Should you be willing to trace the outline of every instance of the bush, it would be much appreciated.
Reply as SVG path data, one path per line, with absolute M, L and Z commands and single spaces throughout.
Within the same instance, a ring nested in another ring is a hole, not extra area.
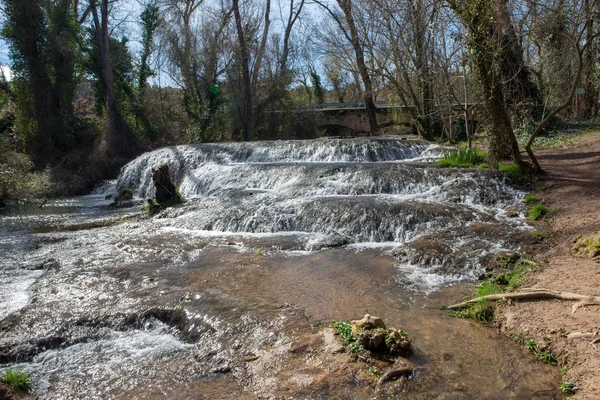
M 10 200 L 19 200 L 27 198 L 38 198 L 47 195 L 51 190 L 52 186 L 50 183 L 50 170 L 45 170 L 37 173 L 33 172 L 34 165 L 29 157 L 25 154 L 16 152 L 11 150 L 5 138 L 0 138 L 0 203 Z
M 32 381 L 29 373 L 15 368 L 8 368 L 0 378 L 1 382 L 10 387 L 17 390 L 29 390 L 32 385 Z
M 447 151 L 444 155 L 442 159 L 438 161 L 438 165 L 445 167 L 485 167 L 485 161 L 486 153 L 477 151 L 476 149 L 460 148 Z
M 532 194 L 527 194 L 524 198 L 526 205 L 535 205 L 540 203 L 540 199 L 536 196 Z
M 528 217 L 532 220 L 538 220 L 548 215 L 549 213 L 549 208 L 542 204 L 536 204 L 528 213 Z

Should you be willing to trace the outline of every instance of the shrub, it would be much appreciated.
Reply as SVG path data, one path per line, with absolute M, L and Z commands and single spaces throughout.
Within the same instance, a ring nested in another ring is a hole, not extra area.
M 532 220 L 538 220 L 548 215 L 549 213 L 549 208 L 542 204 L 536 204 L 528 213 L 528 217 Z
M 15 152 L 10 149 L 6 140 L 0 139 L 0 203 L 9 200 L 19 200 L 29 198 L 38 198 L 47 195 L 51 190 L 52 186 L 50 183 L 50 169 L 39 172 L 33 172 L 33 164 L 30 158 L 26 154 Z
M 540 203 L 540 199 L 536 196 L 535 195 L 530 193 L 531 194 L 527 194 L 524 198 L 526 205 L 535 205 Z
M 32 385 L 32 381 L 29 373 L 15 368 L 8 368 L 0 378 L 1 382 L 10 387 L 17 390 L 29 390 Z
M 559 389 L 563 394 L 568 395 L 573 395 L 577 389 L 577 388 L 576 384 L 564 381 L 560 383 L 559 388 Z
M 447 151 L 444 155 L 442 159 L 438 161 L 438 165 L 445 167 L 485 167 L 485 161 L 486 153 L 480 152 L 472 148 L 460 148 Z
M 543 362 L 553 365 L 557 365 L 557 360 L 556 356 L 552 353 L 548 351 L 540 351 L 538 354 L 538 359 Z

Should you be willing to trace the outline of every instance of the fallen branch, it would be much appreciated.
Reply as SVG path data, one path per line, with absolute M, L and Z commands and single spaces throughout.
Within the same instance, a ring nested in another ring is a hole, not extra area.
M 597 337 L 600 335 L 600 331 L 596 331 L 594 332 L 574 332 L 567 335 L 567 339 L 569 340 L 583 338 L 594 338 L 589 344 L 595 348 L 596 350 L 597 348 L 596 344 L 600 343 L 600 337 Z
M 532 289 L 527 291 L 513 293 L 495 294 L 488 295 L 476 298 L 452 305 L 445 307 L 448 309 L 453 310 L 465 308 L 474 303 L 484 300 L 530 300 L 553 299 L 569 301 L 579 301 L 572 308 L 572 314 L 580 307 L 584 305 L 592 305 L 590 304 L 600 305 L 600 296 L 592 296 L 566 292 L 560 292 L 543 289 Z
M 378 379 L 377 385 L 393 380 L 403 377 L 407 378 L 411 376 L 415 370 L 415 369 L 411 367 L 403 367 L 405 368 L 393 369 L 388 371 Z
M 567 340 L 570 340 L 582 338 L 592 338 L 596 337 L 600 334 L 599 330 L 594 332 L 577 332 L 569 333 L 567 336 Z

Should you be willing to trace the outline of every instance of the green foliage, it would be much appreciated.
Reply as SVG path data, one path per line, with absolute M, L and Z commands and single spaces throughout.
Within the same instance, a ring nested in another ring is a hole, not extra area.
M 324 94 L 325 94 L 324 90 L 322 86 L 321 79 L 319 75 L 316 71 L 312 70 L 309 73 L 311 81 L 312 86 L 312 90 L 314 94 L 317 103 L 320 104 L 324 103 Z
M 176 190 L 176 197 L 170 200 L 160 203 L 159 203 L 154 199 L 148 200 L 145 206 L 145 210 L 151 215 L 153 215 L 164 209 L 181 203 L 185 201 L 185 198 L 181 194 L 178 187 Z
M 575 393 L 577 386 L 576 384 L 564 381 L 560 383 L 559 388 L 560 392 L 566 395 L 571 395 L 575 394 Z
M 70 150 L 73 146 L 73 138 L 71 130 L 71 122 L 73 118 L 73 100 L 77 81 L 75 69 L 78 55 L 77 43 L 79 30 L 76 13 L 71 0 L 51 1 L 28 1 L 2 0 L 7 16 L 2 35 L 10 45 L 10 54 L 14 76 L 12 84 L 13 98 L 17 106 L 16 130 L 27 151 L 36 158 L 42 159 L 36 164 L 43 165 L 41 161 L 53 158 L 55 146 L 61 150 Z
M 537 351 L 538 347 L 538 342 L 534 339 L 528 339 L 525 344 L 525 346 L 529 351 L 533 352 Z
M 548 215 L 550 211 L 549 208 L 542 204 L 536 204 L 534 207 L 529 210 L 528 214 L 528 218 L 532 220 L 538 220 Z
M 544 231 L 534 231 L 533 234 L 532 234 L 535 239 L 539 241 L 542 241 L 548 238 L 548 233 Z
M 154 37 L 156 32 L 162 21 L 160 15 L 160 9 L 156 4 L 149 3 L 145 7 L 140 17 L 142 28 L 142 51 L 138 75 L 138 87 L 140 90 L 146 87 L 148 78 L 154 76 L 155 74 L 148 65 L 148 60 L 154 49 Z
M 354 353 L 359 353 L 364 351 L 364 348 L 357 342 L 355 337 L 352 334 L 352 327 L 350 323 L 342 321 L 334 321 L 330 326 L 336 330 L 338 335 L 344 342 L 350 350 Z
M 538 359 L 543 362 L 546 363 L 553 365 L 557 365 L 557 359 L 555 355 L 549 351 L 540 351 L 538 354 Z
M 336 330 L 338 335 L 345 343 L 349 343 L 355 341 L 355 339 L 352 334 L 352 327 L 350 323 L 341 321 L 334 321 L 330 326 Z
M 50 182 L 50 171 L 47 169 L 40 172 L 33 172 L 33 163 L 29 157 L 25 154 L 13 151 L 10 147 L 6 138 L 0 137 L 0 203 L 9 200 L 22 200 L 28 198 L 38 198 L 46 195 L 52 190 L 52 185 Z
M 540 199 L 536 196 L 535 195 L 530 193 L 531 194 L 527 194 L 524 198 L 525 202 L 525 204 L 530 206 L 533 205 L 538 204 L 540 203 Z
M 19 390 L 29 390 L 33 383 L 31 379 L 30 374 L 24 371 L 14 368 L 8 368 L 0 378 L 0 381 L 6 385 L 14 389 Z
M 515 186 L 524 186 L 530 184 L 535 181 L 535 176 L 525 167 L 520 166 L 516 164 L 500 164 L 499 167 L 500 171 L 504 172 L 510 180 Z
M 586 235 L 578 236 L 573 239 L 573 245 L 571 249 L 573 254 L 579 256 L 590 258 L 594 258 L 600 255 L 600 231 L 592 234 Z
M 496 275 L 493 279 L 494 283 L 505 286 L 509 290 L 513 291 L 519 286 L 521 285 L 524 276 L 530 269 L 530 265 L 527 263 L 520 262 L 514 265 L 513 269 L 507 272 Z
M 375 379 L 378 379 L 382 374 L 380 370 L 375 365 L 371 365 L 368 370 L 370 375 Z
M 162 208 L 160 204 L 155 201 L 157 200 L 148 200 L 148 201 L 145 206 L 145 208 L 148 213 L 148 214 L 153 215 L 159 212 Z
M 467 308 L 456 311 L 455 315 L 461 318 L 472 319 L 481 323 L 487 323 L 491 321 L 493 317 L 493 309 L 491 308 L 486 300 L 481 300 L 472 304 Z M 480 285 L 476 290 L 472 298 L 476 298 L 493 294 L 502 293 L 503 289 L 492 280 L 487 280 Z
M 485 167 L 485 162 L 486 153 L 480 152 L 475 149 L 461 148 L 446 151 L 442 159 L 438 161 L 438 165 L 445 167 Z

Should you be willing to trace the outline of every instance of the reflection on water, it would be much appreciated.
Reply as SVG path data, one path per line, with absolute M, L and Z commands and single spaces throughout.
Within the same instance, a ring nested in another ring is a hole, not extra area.
M 506 208 L 519 206 L 521 196 L 507 187 L 499 176 L 487 172 L 442 170 L 404 161 L 433 157 L 440 150 L 423 143 L 412 144 L 383 139 L 367 140 L 256 143 L 247 148 L 240 145 L 198 145 L 162 150 L 143 156 L 124 169 L 118 185 L 126 183 L 145 198 L 148 194 L 146 167 L 159 161 L 170 163 L 183 192 L 192 200 L 152 218 L 132 217 L 142 205 L 129 209 L 108 209 L 104 194 L 115 189 L 110 185 L 90 196 L 0 213 L 0 319 L 0 363 L 14 364 L 32 373 L 37 394 L 43 398 L 152 398 L 383 398 L 387 397 L 469 399 L 556 398 L 557 371 L 528 358 L 524 350 L 492 330 L 467 321 L 447 317 L 441 307 L 471 292 L 472 284 L 459 282 L 478 276 L 486 256 L 516 245 L 514 237 L 527 229 L 520 219 L 507 217 Z M 382 317 L 390 327 L 407 329 L 417 350 L 409 361 L 423 368 L 407 386 L 397 383 L 377 389 L 366 365 L 345 353 L 332 352 L 326 329 L 330 321 L 357 319 L 367 312 Z

